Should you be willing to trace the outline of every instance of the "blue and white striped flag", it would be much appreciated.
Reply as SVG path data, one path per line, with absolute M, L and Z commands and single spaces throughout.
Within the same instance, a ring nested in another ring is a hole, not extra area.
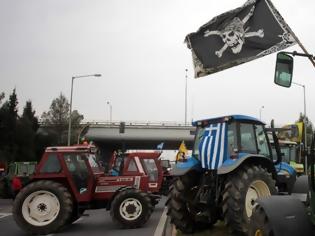
M 227 149 L 227 134 L 226 123 L 219 123 L 215 124 L 211 124 L 209 127 L 205 128 L 205 132 L 203 137 L 199 145 L 199 152 L 202 165 L 202 169 L 203 168 L 211 170 L 217 169 L 221 166 L 223 162 L 226 157 Z

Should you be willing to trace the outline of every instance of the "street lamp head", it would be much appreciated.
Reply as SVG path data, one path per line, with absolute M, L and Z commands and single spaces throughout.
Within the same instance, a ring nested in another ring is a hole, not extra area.
M 101 77 L 103 75 L 99 74 L 94 74 L 95 77 Z

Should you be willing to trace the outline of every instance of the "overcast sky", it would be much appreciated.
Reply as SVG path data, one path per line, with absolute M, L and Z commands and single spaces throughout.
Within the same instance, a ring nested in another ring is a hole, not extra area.
M 120 121 L 172 121 L 183 122 L 185 117 L 185 69 L 188 68 L 188 121 L 228 114 L 243 114 L 258 117 L 261 108 L 262 120 L 268 123 L 274 117 L 276 124 L 283 124 L 295 121 L 303 110 L 303 88 L 294 85 L 289 89 L 278 87 L 273 83 L 275 54 L 217 73 L 194 80 L 191 53 L 183 42 L 188 33 L 193 32 L 216 15 L 243 5 L 245 0 L 98 0 L 0 0 L 0 91 L 6 92 L 7 98 L 15 87 L 19 101 L 20 114 L 26 101 L 31 100 L 38 116 L 49 109 L 51 103 L 61 92 L 70 99 L 71 76 L 99 73 L 103 76 L 99 78 L 82 78 L 74 80 L 73 107 L 83 114 L 86 121 L 102 121 L 109 120 L 109 107 L 106 102 L 111 101 L 113 120 Z M 314 15 L 315 0 L 290 1 L 286 0 L 273 0 L 273 3 L 310 53 L 315 53 L 315 21 L 311 19 Z M 295 57 L 294 82 L 306 84 L 307 111 L 309 118 L 315 122 L 315 83 L 315 72 L 311 63 L 304 58 Z M 287 49 L 301 51 L 299 46 Z

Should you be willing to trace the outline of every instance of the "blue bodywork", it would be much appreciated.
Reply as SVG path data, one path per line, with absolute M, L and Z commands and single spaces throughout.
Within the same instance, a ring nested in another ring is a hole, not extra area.
M 279 164 L 275 165 L 276 171 L 278 173 L 282 171 L 284 171 L 288 172 L 290 176 L 292 175 L 296 175 L 296 172 L 294 168 L 287 163 L 285 162 L 280 162 Z
M 242 115 L 230 115 L 228 116 L 224 116 L 220 117 L 212 118 L 201 120 L 193 121 L 192 124 L 193 126 L 197 126 L 199 123 L 204 122 L 215 123 L 220 120 L 224 120 L 231 119 L 244 122 L 247 121 L 251 121 L 256 123 L 259 124 L 265 125 L 265 123 L 258 119 L 250 116 Z
M 203 171 L 202 167 L 201 166 L 201 162 L 197 159 L 193 157 L 189 157 L 184 162 L 180 162 L 182 161 L 177 162 L 175 168 L 173 168 L 170 172 L 171 175 L 174 176 L 179 176 L 183 175 L 189 171 L 191 170 L 195 170 L 199 172 Z

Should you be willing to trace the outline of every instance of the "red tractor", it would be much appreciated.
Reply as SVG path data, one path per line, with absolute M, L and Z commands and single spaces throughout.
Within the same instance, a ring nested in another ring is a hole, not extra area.
M 31 180 L 17 195 L 13 205 L 13 215 L 16 222 L 23 230 L 31 234 L 39 235 L 52 233 L 58 231 L 68 224 L 70 224 L 80 217 L 86 209 L 94 209 L 105 208 L 110 211 L 110 214 L 114 222 L 118 223 L 122 228 L 135 228 L 140 227 L 147 222 L 153 210 L 153 205 L 158 202 L 159 196 L 152 193 L 158 192 L 162 181 L 162 170 L 158 162 L 159 153 L 131 153 L 115 156 L 112 174 L 105 173 L 96 161 L 95 146 L 74 146 L 72 147 L 51 147 L 47 148 Z

